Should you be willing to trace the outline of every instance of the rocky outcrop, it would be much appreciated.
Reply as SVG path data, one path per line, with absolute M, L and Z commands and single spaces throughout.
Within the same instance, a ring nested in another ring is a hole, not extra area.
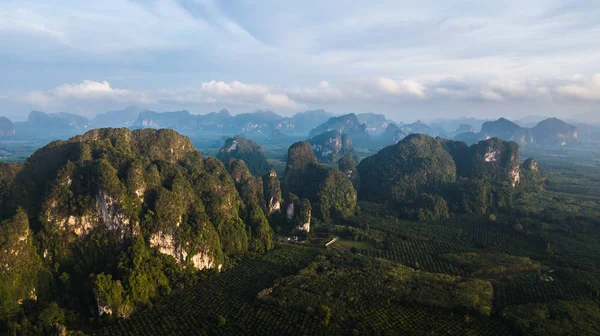
M 122 238 L 131 234 L 130 220 L 122 211 L 122 206 L 118 200 L 107 194 L 105 190 L 100 189 L 96 196 L 95 206 L 87 210 L 88 214 L 79 216 L 73 215 L 60 215 L 64 213 L 64 209 L 60 208 L 57 201 L 52 202 L 46 212 L 45 218 L 49 222 L 56 222 L 65 233 L 69 232 L 74 234 L 79 237 L 83 237 L 89 234 L 96 228 L 101 227 L 108 232 L 113 232 Z
M 286 217 L 288 222 L 297 230 L 306 232 L 310 232 L 310 225 L 312 214 L 312 209 L 311 204 L 309 200 L 305 199 L 300 200 L 297 196 L 293 194 L 289 194 L 288 197 L 286 211 Z
M 346 134 L 352 137 L 355 146 L 368 148 L 372 147 L 372 141 L 367 130 L 367 125 L 363 123 L 360 123 L 356 115 L 351 113 L 346 115 L 331 118 L 326 122 L 313 129 L 309 134 L 311 138 L 321 134 L 335 130 L 338 130 L 342 134 Z
M 113 310 L 109 305 L 101 303 L 101 299 L 98 297 L 96 297 L 97 306 L 98 316 L 107 315 L 111 315 L 113 314 Z
M 263 148 L 253 141 L 243 136 L 237 136 L 232 138 L 227 139 L 217 155 L 217 158 L 225 164 L 231 159 L 243 160 L 252 174 L 256 176 L 261 176 L 267 173 L 271 169 L 271 165 L 267 161 Z
M 282 198 L 282 194 L 280 186 L 280 182 L 274 169 L 272 169 L 269 173 L 263 176 L 263 193 L 266 207 L 266 211 L 268 214 L 272 214 L 280 210 Z
M 517 186 L 520 180 L 520 161 L 517 144 L 513 142 L 505 142 L 498 138 L 494 138 L 480 142 L 472 147 L 474 151 L 476 162 L 472 162 L 470 171 L 467 176 L 481 178 L 491 181 L 497 182 L 508 181 L 513 188 Z
M 121 206 L 118 200 L 108 195 L 102 188 L 98 193 L 96 207 L 98 211 L 100 222 L 106 230 L 120 232 L 124 233 L 126 230 L 130 229 L 130 221 L 128 217 L 119 211 L 122 206 Z
M 352 138 L 346 134 L 341 134 L 339 130 L 333 130 L 328 132 L 318 135 L 308 140 L 319 162 L 324 163 L 330 163 L 337 162 L 340 158 L 348 155 L 353 157 L 358 162 L 358 157 L 352 145 Z
M 150 236 L 150 246 L 158 249 L 160 253 L 172 256 L 178 264 L 184 265 L 188 263 L 195 269 L 199 270 L 204 269 L 209 269 L 215 267 L 215 262 L 210 254 L 210 250 L 207 249 L 190 256 L 185 248 L 190 246 L 189 245 L 183 246 L 179 240 L 170 233 L 158 232 Z

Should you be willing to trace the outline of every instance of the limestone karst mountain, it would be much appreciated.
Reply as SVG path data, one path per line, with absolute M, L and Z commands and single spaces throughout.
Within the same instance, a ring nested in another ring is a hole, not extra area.
M 234 136 L 236 137 L 226 139 L 225 143 L 219 151 L 216 157 L 224 163 L 227 163 L 230 158 L 233 158 L 243 160 L 252 174 L 256 176 L 261 176 L 270 171 L 271 167 L 266 158 L 263 148 L 254 141 L 243 136 Z
M 358 156 L 353 147 L 352 137 L 349 135 L 340 133 L 338 129 L 330 131 L 318 135 L 308 140 L 319 162 L 324 163 L 332 163 L 336 162 L 341 158 L 348 155 L 353 157 L 356 162 L 358 162 Z

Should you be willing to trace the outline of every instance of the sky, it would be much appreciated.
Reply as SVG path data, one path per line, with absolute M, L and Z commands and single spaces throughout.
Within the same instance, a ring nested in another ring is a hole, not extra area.
M 397 121 L 426 120 L 464 116 L 485 118 L 504 117 L 516 119 L 529 115 L 566 117 L 579 114 L 597 117 L 600 113 L 600 4 L 598 0 L 455 1 L 451 0 L 381 1 L 304 0 L 300 1 L 262 0 L 111 0 L 95 1 L 66 0 L 0 0 L 0 114 L 16 121 L 25 120 L 30 110 L 77 113 L 89 117 L 99 113 L 135 105 L 160 111 L 188 110 L 193 113 L 206 113 L 226 108 L 235 113 L 269 110 L 285 115 L 306 110 L 322 108 L 334 113 L 381 113 Z

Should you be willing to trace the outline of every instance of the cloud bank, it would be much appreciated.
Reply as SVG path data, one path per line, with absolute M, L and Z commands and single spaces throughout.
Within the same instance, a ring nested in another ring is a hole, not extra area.
M 207 108 L 236 107 L 248 110 L 267 109 L 297 112 L 304 109 L 339 103 L 352 104 L 356 103 L 393 104 L 434 101 L 443 102 L 456 101 L 499 104 L 524 101 L 535 102 L 563 101 L 580 102 L 600 102 L 600 73 L 586 77 L 578 76 L 573 78 L 524 81 L 493 79 L 486 81 L 462 79 L 446 79 L 438 81 L 419 81 L 412 79 L 394 79 L 387 77 L 374 77 L 355 80 L 336 86 L 326 81 L 322 81 L 316 86 L 297 87 L 289 88 L 236 81 L 205 81 L 194 87 L 174 90 L 164 89 L 143 91 L 115 88 L 107 80 L 99 81 L 85 80 L 80 83 L 64 84 L 47 91 L 34 91 L 18 94 L 18 100 L 39 108 L 55 109 L 75 105 L 91 105 L 97 103 L 112 103 L 116 107 L 128 104 L 147 106 L 157 105 L 202 106 Z
M 275 0 L 106 0 L 99 2 L 68 0 L 0 0 L 0 73 L 11 80 L 0 81 L 0 113 L 25 114 L 24 107 L 14 103 L 18 96 L 22 104 L 76 112 L 97 110 L 119 104 L 160 105 L 166 109 L 172 108 L 233 106 L 242 109 L 271 109 L 294 110 L 325 107 L 335 111 L 398 113 L 404 107 L 449 116 L 466 110 L 488 116 L 497 114 L 503 104 L 511 104 L 510 113 L 540 114 L 540 110 L 566 114 L 574 103 L 581 109 L 597 110 L 600 49 L 600 3 L 596 1 L 534 1 L 508 0 L 500 2 L 459 0 L 439 1 L 380 0 L 375 3 L 343 0 L 287 2 Z

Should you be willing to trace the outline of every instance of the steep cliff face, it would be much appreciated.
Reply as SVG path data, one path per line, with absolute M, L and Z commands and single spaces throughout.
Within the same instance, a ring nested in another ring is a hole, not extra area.
M 310 226 L 312 214 L 312 208 L 311 204 L 309 200 L 305 199 L 300 200 L 296 195 L 292 194 L 288 194 L 288 198 L 286 202 L 286 218 L 289 223 L 297 230 L 306 232 L 306 233 L 310 232 Z
M 268 214 L 273 214 L 281 209 L 282 195 L 280 184 L 276 171 L 273 168 L 269 173 L 263 176 L 263 193 L 265 202 L 266 210 Z
M 489 181 L 498 182 L 507 181 L 514 189 L 520 181 L 520 162 L 517 143 L 511 142 L 507 142 L 497 138 L 492 138 L 478 143 L 472 147 L 474 152 L 470 167 L 470 171 L 467 174 L 468 177 L 485 179 Z
M 151 247 L 156 248 L 163 254 L 172 256 L 179 265 L 189 265 L 198 270 L 214 268 L 215 266 L 215 259 L 208 247 L 204 246 L 197 248 L 193 255 L 188 253 L 185 247 L 189 247 L 189 244 L 182 243 L 181 239 L 177 236 L 170 233 L 158 232 L 151 235 L 149 242 Z M 218 265 L 219 270 L 222 263 Z
M 357 162 L 358 160 L 358 156 L 354 150 L 351 136 L 345 134 L 341 134 L 339 130 L 334 130 L 316 136 L 308 140 L 319 162 L 324 163 L 331 163 L 336 162 L 342 157 L 348 155 L 354 157 Z

